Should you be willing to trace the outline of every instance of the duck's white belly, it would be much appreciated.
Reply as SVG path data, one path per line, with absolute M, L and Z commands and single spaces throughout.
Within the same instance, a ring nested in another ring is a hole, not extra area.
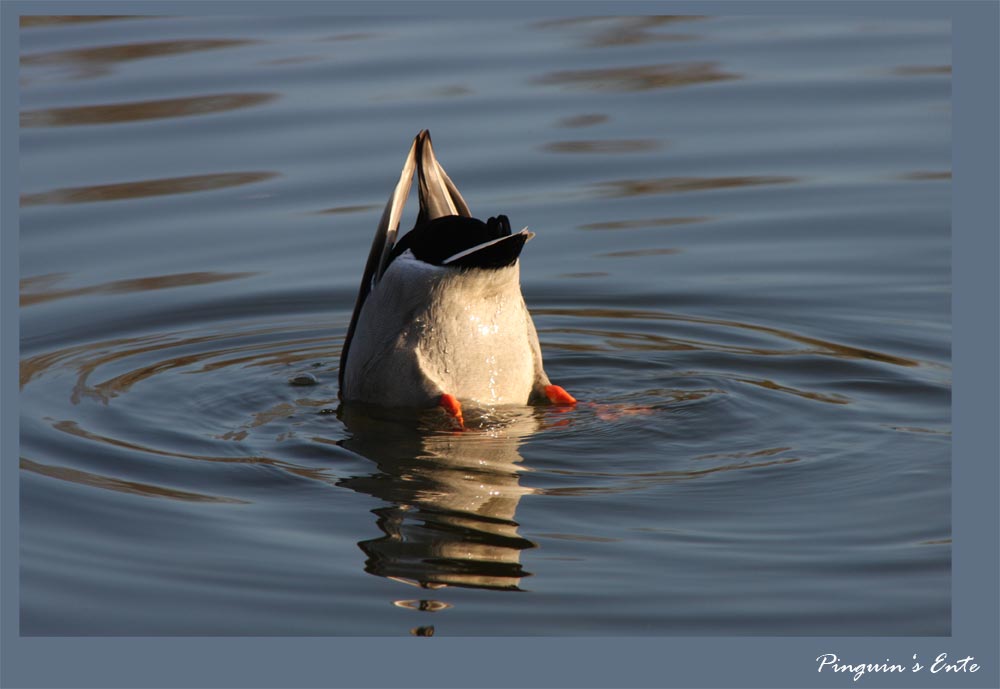
M 349 352 L 344 381 L 344 398 L 389 406 L 428 406 L 436 403 L 443 392 L 482 405 L 527 404 L 536 385 L 541 368 L 537 337 L 520 291 L 518 264 L 505 269 L 460 271 L 428 265 L 402 256 L 394 261 L 364 304 Z

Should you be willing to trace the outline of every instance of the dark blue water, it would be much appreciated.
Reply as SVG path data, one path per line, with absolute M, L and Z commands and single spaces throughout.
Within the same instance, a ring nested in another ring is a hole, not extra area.
M 169 17 L 23 23 L 21 34 L 21 633 L 29 635 L 944 635 L 950 634 L 950 26 L 945 22 L 770 18 L 618 18 L 538 21 L 466 20 Z M 570 411 L 550 407 L 483 410 L 457 435 L 434 413 L 408 419 L 370 410 L 337 410 L 337 361 L 372 234 L 414 134 L 429 127 L 438 156 L 478 216 L 503 214 L 538 233 L 521 257 L 523 289 L 537 325 L 549 376 L 582 401 Z M 289 383 L 308 372 L 318 385 Z

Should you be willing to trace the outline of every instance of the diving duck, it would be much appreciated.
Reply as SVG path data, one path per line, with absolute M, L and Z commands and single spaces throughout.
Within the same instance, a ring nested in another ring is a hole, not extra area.
M 398 182 L 385 207 L 373 240 L 340 359 L 339 392 L 342 401 L 357 401 L 389 407 L 442 407 L 462 425 L 462 403 L 488 407 L 546 402 L 561 405 L 573 405 L 577 401 L 560 386 L 552 384 L 545 373 L 537 333 L 521 293 L 518 260 L 525 243 L 535 235 L 526 228 L 514 233 L 505 214 L 483 221 L 473 217 L 463 197 L 435 157 L 429 132 L 424 129 L 414 138 Z M 419 212 L 413 229 L 397 239 L 401 216 L 416 172 L 418 183 Z

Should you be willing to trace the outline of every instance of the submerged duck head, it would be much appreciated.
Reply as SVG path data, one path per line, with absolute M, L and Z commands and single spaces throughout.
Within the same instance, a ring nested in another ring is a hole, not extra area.
M 569 404 L 576 401 L 561 388 L 551 384 L 544 371 L 537 335 L 520 291 L 518 258 L 526 242 L 535 235 L 526 228 L 514 233 L 505 214 L 483 221 L 473 217 L 464 199 L 436 159 L 429 134 L 425 129 L 414 139 L 397 184 L 385 208 L 373 240 L 341 356 L 340 395 L 344 401 L 359 401 L 386 406 L 417 407 L 441 406 L 460 423 L 462 402 L 491 406 L 546 401 Z M 397 240 L 398 225 L 415 173 L 418 181 L 419 212 L 414 228 Z

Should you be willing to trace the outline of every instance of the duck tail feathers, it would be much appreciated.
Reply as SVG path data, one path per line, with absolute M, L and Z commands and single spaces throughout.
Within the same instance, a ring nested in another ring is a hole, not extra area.
M 452 215 L 471 217 L 471 212 L 457 188 L 437 160 L 433 150 L 431 138 L 428 130 L 422 130 L 415 139 L 414 144 L 416 148 L 416 165 L 420 208 L 417 225 L 442 217 Z
M 410 191 L 417 164 L 417 140 L 414 140 L 403 166 L 398 182 L 385 207 L 374 236 L 367 260 L 358 294 L 342 350 L 338 377 L 341 392 L 343 388 L 343 378 L 349 349 L 362 307 L 373 287 L 381 277 L 388 263 L 392 249 L 395 244 L 403 210 Z

